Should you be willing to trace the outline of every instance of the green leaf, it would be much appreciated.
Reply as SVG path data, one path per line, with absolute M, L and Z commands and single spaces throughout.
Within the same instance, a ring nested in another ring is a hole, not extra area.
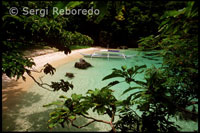
M 118 73 L 110 73 L 112 74 L 108 75 L 101 80 L 105 80 L 118 77 L 122 77 L 124 76 Z
M 130 76 L 130 77 L 134 74 L 133 71 L 133 67 L 132 67 L 127 70 L 127 71 Z
M 59 97 L 59 98 L 63 98 L 67 99 L 67 97 L 63 95 L 62 95 L 60 96 Z
M 135 66 L 135 70 L 134 73 L 138 71 L 140 69 L 148 67 L 146 65 L 142 65 L 140 66 Z
M 93 94 L 93 90 L 89 90 L 88 89 L 87 94 Z
M 132 90 L 139 89 L 141 89 L 141 87 L 129 87 L 129 88 L 125 90 L 122 94 L 123 95 L 128 92 Z
M 83 94 L 73 94 L 71 95 L 72 99 L 76 101 L 81 99 L 82 95 Z
M 43 107 L 48 107 L 54 105 L 63 105 L 63 101 L 55 101 L 49 104 L 43 105 Z
M 147 83 L 142 81 L 133 81 L 136 83 L 140 85 L 145 86 L 147 85 Z
M 81 5 L 83 2 L 84 1 L 71 1 L 64 7 L 67 7 L 69 9 L 70 8 L 71 9 L 76 7 L 77 6 Z
M 159 29 L 169 22 L 170 19 L 167 19 L 163 21 L 162 20 L 161 24 L 160 24 L 158 29 Z
M 77 117 L 75 116 L 69 116 L 68 118 L 72 120 L 73 120 Z
M 95 23 L 98 23 L 96 24 L 100 23 L 100 22 L 108 12 L 107 3 L 109 2 L 105 1 L 95 1 L 93 2 L 94 4 L 94 9 L 99 9 L 100 11 L 100 13 L 97 17 L 95 21 Z
M 93 91 L 94 96 L 97 96 L 99 94 L 99 90 L 97 89 L 94 90 L 96 91 Z
M 53 128 L 56 124 L 52 123 L 50 125 L 49 123 L 49 128 Z
M 127 66 L 125 65 L 121 67 L 124 72 L 127 68 Z
M 140 93 L 135 96 L 134 97 L 132 100 L 134 100 L 142 96 L 142 94 Z
M 114 82 L 110 82 L 107 86 L 113 86 L 121 82 L 117 81 L 112 81 Z
M 144 91 L 140 91 L 133 93 L 129 96 L 129 98 L 128 96 L 126 100 L 129 101 L 131 100 L 132 96 L 133 96 L 139 93 L 140 93 Z
M 59 121 L 57 122 L 61 123 L 65 120 L 63 119 L 59 119 Z
M 10 15 L 4 15 L 2 18 L 3 21 L 7 20 L 5 19 L 10 19 L 11 18 L 16 20 L 20 22 L 24 20 L 18 16 Z

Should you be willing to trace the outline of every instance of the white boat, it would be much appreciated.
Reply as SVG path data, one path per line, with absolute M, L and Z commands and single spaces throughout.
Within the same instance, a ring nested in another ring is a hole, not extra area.
M 126 54 L 119 52 L 121 51 L 115 50 L 102 50 L 104 51 L 99 51 L 92 53 L 94 54 L 89 54 L 79 53 L 85 57 L 92 58 L 109 58 L 107 59 L 114 58 L 124 58 L 122 59 L 130 58 L 136 55 L 124 55 Z

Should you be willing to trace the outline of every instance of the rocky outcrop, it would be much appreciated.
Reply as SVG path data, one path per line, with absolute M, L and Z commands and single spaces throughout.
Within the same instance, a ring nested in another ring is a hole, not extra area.
M 80 61 L 78 62 L 76 62 L 74 66 L 75 68 L 84 69 L 88 69 L 86 68 L 93 66 L 91 64 L 87 62 L 83 59 L 82 58 L 78 60 Z

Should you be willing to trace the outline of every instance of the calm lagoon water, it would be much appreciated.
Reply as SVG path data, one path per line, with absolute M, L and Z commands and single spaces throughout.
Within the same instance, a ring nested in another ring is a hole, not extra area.
M 12 123 L 9 123 L 9 116 L 5 121 L 8 125 L 4 124 L 3 128 L 6 132 L 7 130 L 18 131 L 49 131 L 51 130 L 47 129 L 48 114 L 51 110 L 51 108 L 45 108 L 41 105 L 47 104 L 53 101 L 58 100 L 60 95 L 64 95 L 70 97 L 74 93 L 83 94 L 84 96 L 89 89 L 93 90 L 96 88 L 101 88 L 105 86 L 110 82 L 116 80 L 117 78 L 102 81 L 103 77 L 111 73 L 113 68 L 121 68 L 122 65 L 126 65 L 128 68 L 137 65 L 147 65 L 148 68 L 153 65 L 156 67 L 160 67 L 162 63 L 162 58 L 157 55 L 160 51 L 142 52 L 131 50 L 123 50 L 121 51 L 128 55 L 136 54 L 137 56 L 126 60 L 122 59 L 113 59 L 107 60 L 109 59 L 96 58 L 90 59 L 92 58 L 83 58 L 94 66 L 85 70 L 74 68 L 74 65 L 78 60 L 67 63 L 57 68 L 56 67 L 56 72 L 53 76 L 47 75 L 42 78 L 43 82 L 50 83 L 53 81 L 59 81 L 60 79 L 64 79 L 68 80 L 73 83 L 75 89 L 67 91 L 66 93 L 61 91 L 55 92 L 50 92 L 41 88 L 34 84 L 22 98 L 26 100 L 18 104 L 26 104 L 26 102 L 32 100 L 33 103 L 17 110 L 13 115 L 17 116 L 15 119 L 15 126 L 12 125 Z M 100 123 L 94 123 L 89 126 L 81 129 L 76 128 L 71 126 L 63 128 L 58 126 L 58 127 L 52 130 L 53 131 L 108 131 L 112 128 L 108 125 Z M 124 90 L 130 86 L 126 83 L 122 83 L 112 87 L 114 94 L 117 99 L 124 99 L 131 94 L 121 95 Z M 183 121 L 179 121 L 176 123 L 183 127 L 182 131 L 192 131 L 198 127 L 196 122 L 188 121 L 190 122 Z M 91 111 L 90 110 L 91 116 L 96 118 L 105 120 L 109 120 L 109 117 L 106 115 L 99 116 Z M 72 80 L 64 76 L 66 72 L 74 73 L 75 76 Z M 76 123 L 82 125 L 88 121 L 87 119 L 79 118 Z M 144 74 L 140 74 L 136 76 L 136 80 L 143 80 Z M 123 79 L 118 78 L 119 81 Z

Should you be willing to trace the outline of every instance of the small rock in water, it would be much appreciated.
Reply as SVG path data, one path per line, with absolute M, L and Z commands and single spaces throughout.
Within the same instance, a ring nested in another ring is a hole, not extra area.
M 79 61 L 82 62 L 86 62 L 84 59 L 80 58 Z
M 67 72 L 65 76 L 69 78 L 73 78 L 74 76 L 74 74 L 73 73 L 69 73 Z

